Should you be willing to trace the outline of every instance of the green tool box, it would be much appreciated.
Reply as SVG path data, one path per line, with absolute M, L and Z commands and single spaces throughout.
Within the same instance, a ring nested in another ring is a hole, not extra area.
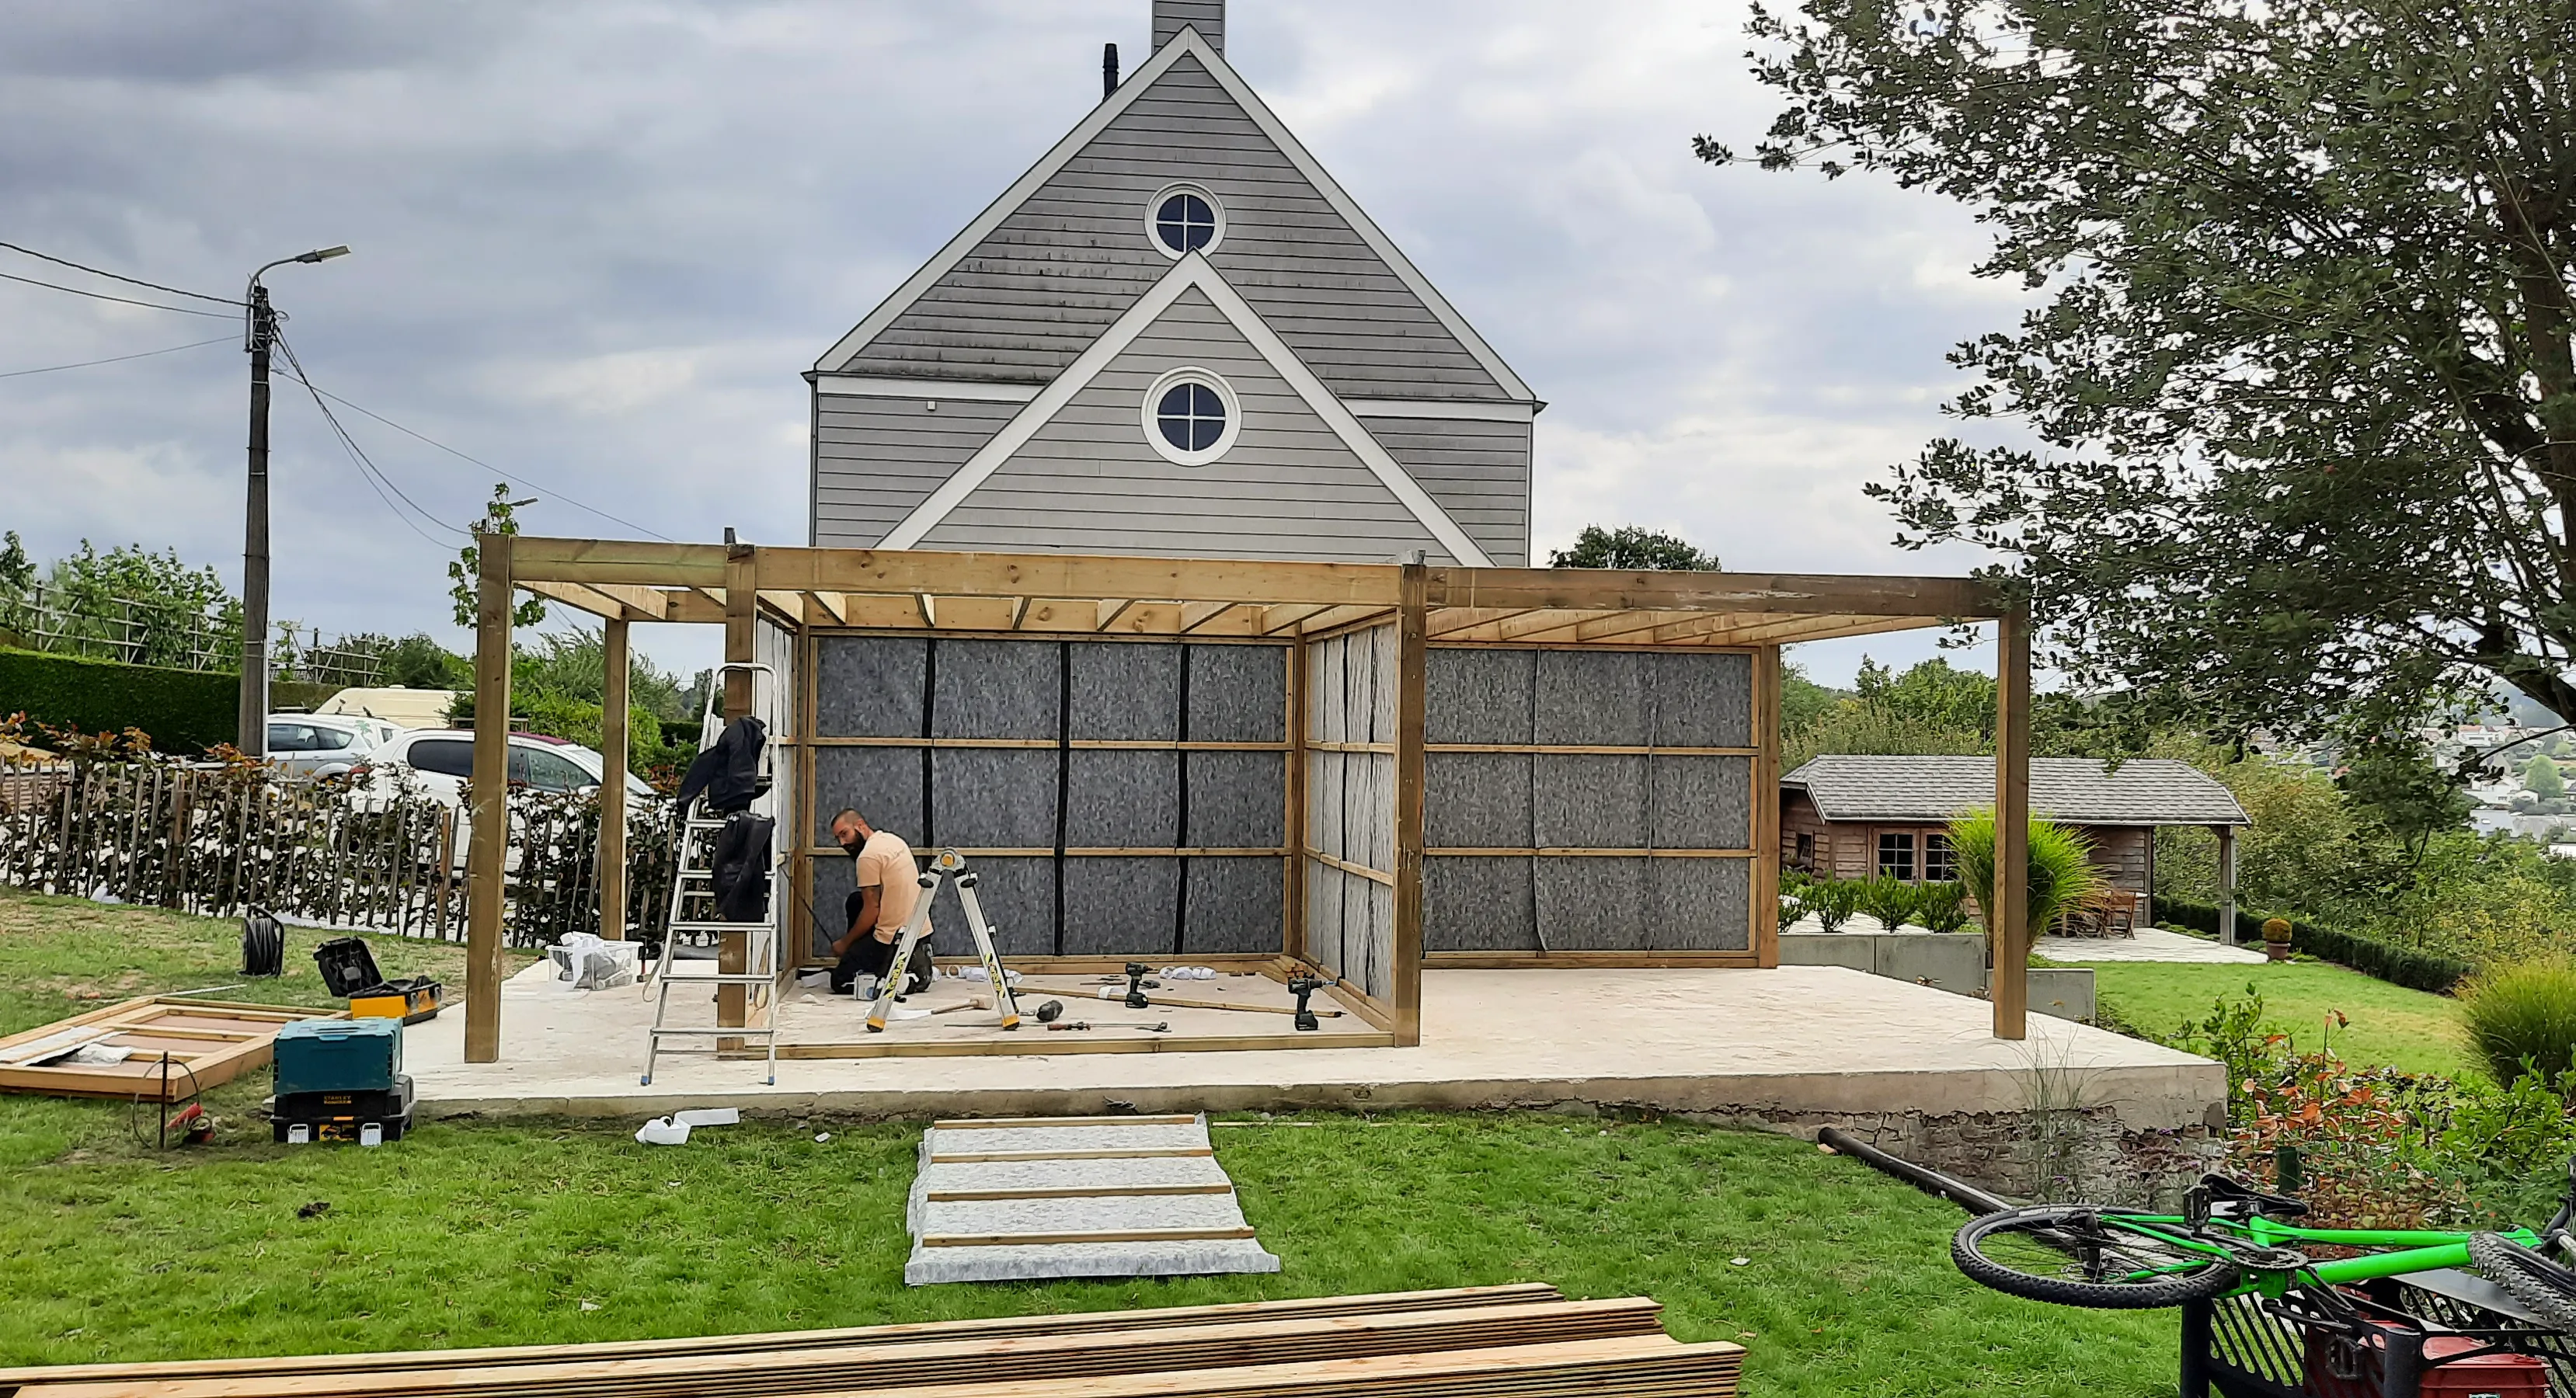
M 307 1020 L 290 1023 L 279 1031 L 274 1043 L 275 1090 L 281 1097 L 301 1093 L 383 1091 L 393 1089 L 402 1067 L 402 1023 L 385 1017 L 347 1020 Z

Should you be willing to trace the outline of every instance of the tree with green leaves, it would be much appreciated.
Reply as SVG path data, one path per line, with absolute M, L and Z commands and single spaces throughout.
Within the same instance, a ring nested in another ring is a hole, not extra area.
M 1893 506 L 1911 542 L 1972 540 L 2013 557 L 2044 629 L 2043 659 L 2090 689 L 2126 684 L 2155 709 L 2238 739 L 2252 731 L 2389 733 L 2501 679 L 2568 720 L 2576 717 L 2576 11 L 2561 0 L 2474 0 L 2432 7 L 2395 0 L 2081 0 L 2072 4 L 1806 0 L 1797 14 L 1755 10 L 1756 74 L 1786 101 L 1755 154 L 1766 168 L 1872 173 L 1967 204 L 1994 238 L 1976 274 L 2030 290 L 2040 302 L 2019 321 L 1959 346 L 1952 361 L 1979 378 L 1949 406 L 1961 418 L 2022 423 L 2042 449 L 1939 440 L 1870 491 Z M 1701 157 L 1730 163 L 1735 151 L 1702 136 Z
M 455 624 L 470 630 L 479 626 L 480 549 L 471 542 L 460 549 L 459 558 L 448 565 Z M 474 534 L 516 535 L 520 532 L 514 510 L 533 501 L 512 501 L 507 483 L 496 483 L 483 519 L 475 526 Z M 530 597 L 515 602 L 511 622 L 516 627 L 531 627 L 542 621 L 546 614 L 542 598 Z
M 2535 755 L 2525 764 L 2522 774 L 2524 787 L 2543 801 L 2556 801 L 2565 799 L 2567 788 L 2563 774 L 2555 761 L 2544 755 Z
M 1550 551 L 1550 567 L 1631 570 L 1718 571 L 1721 566 L 1717 557 L 1692 545 L 1677 535 L 1658 532 L 1632 525 L 1610 530 L 1590 524 L 1581 531 L 1572 549 Z

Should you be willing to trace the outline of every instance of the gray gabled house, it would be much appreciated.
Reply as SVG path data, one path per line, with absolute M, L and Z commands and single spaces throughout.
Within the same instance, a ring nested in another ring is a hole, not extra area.
M 1541 402 L 1300 144 L 1225 61 L 1223 0 L 1153 0 L 1153 54 L 1016 183 L 814 364 L 811 542 L 819 546 L 1066 551 L 1384 562 L 1420 550 L 1432 561 L 1521 566 L 1529 561 L 1532 426 Z

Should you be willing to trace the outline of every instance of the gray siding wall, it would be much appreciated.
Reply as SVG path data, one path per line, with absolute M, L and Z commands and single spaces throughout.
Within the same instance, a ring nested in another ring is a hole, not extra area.
M 814 430 L 810 542 L 817 547 L 871 547 L 1003 427 L 1024 406 L 1017 403 L 937 399 L 928 391 L 920 398 L 902 398 L 817 394 Z
M 1183 26 L 1194 26 L 1202 37 L 1221 55 L 1224 51 L 1225 0 L 1154 0 L 1152 12 L 1152 45 L 1158 50 L 1177 36 Z
M 1361 423 L 1499 566 L 1526 566 L 1529 561 L 1531 473 L 1533 430 L 1532 423 L 1368 417 Z
M 1193 57 L 1182 59 L 865 348 L 840 367 L 848 372 L 1035 384 L 1051 380 L 1171 265 L 1146 233 L 1146 204 L 1174 181 L 1197 181 L 1224 204 L 1227 232 L 1209 259 L 1337 394 L 1350 397 L 1503 399 L 1503 390 Z
M 1434 538 L 1200 292 L 1189 290 L 1007 462 L 923 539 L 922 548 L 1070 551 L 1220 557 L 1386 561 L 1417 547 L 1438 561 L 1450 558 Z M 1147 446 L 1141 419 L 1143 398 L 1157 376 L 1182 364 L 1203 367 L 1224 376 L 1239 397 L 1245 420 L 1238 440 L 1226 457 L 1199 468 L 1171 464 Z

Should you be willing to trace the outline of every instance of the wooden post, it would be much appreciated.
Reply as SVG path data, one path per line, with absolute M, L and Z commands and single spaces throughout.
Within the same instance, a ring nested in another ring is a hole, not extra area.
M 476 662 L 476 704 L 472 767 L 471 832 L 468 859 L 467 978 L 465 1056 L 468 1063 L 497 1062 L 500 1048 L 500 985 L 503 971 L 502 934 L 508 817 L 507 812 L 512 630 L 511 540 L 506 534 L 478 535 L 480 574 Z
M 625 940 L 627 925 L 627 779 L 630 763 L 629 714 L 629 622 L 613 618 L 604 624 L 603 753 L 604 769 L 600 800 L 600 822 L 596 853 L 600 935 L 608 941 Z
M 1285 869 L 1283 953 L 1291 958 L 1306 960 L 1307 861 L 1304 852 L 1308 842 L 1307 783 L 1308 699 L 1309 670 L 1307 646 L 1301 634 L 1291 633 L 1287 650 L 1287 695 L 1286 734 L 1287 738 L 1286 805 L 1283 844 L 1286 850 Z
M 2023 1040 L 2027 1034 L 2028 967 L 2032 930 L 2028 925 L 2028 874 L 2030 687 L 2029 621 L 2027 612 L 2017 608 L 1998 621 L 1994 907 L 1987 908 L 1994 944 L 1990 989 L 1995 1037 L 2008 1040 Z
M 1755 650 L 1752 668 L 1752 741 L 1757 752 L 1752 765 L 1751 842 L 1754 853 L 1750 885 L 1751 917 L 1750 942 L 1757 967 L 1775 968 L 1779 965 L 1780 773 L 1781 731 L 1779 713 L 1783 680 L 1781 648 L 1768 644 Z
M 728 663 L 748 663 L 756 660 L 757 584 L 755 554 L 750 545 L 736 544 L 728 552 L 724 660 Z M 753 673 L 745 670 L 724 670 L 724 717 L 727 725 L 752 714 L 755 694 Z M 748 1024 L 748 993 L 743 985 L 719 985 L 717 1025 L 725 1028 Z M 744 974 L 749 964 L 748 933 L 727 931 L 720 937 L 719 970 L 724 975 Z M 716 1044 L 721 1051 L 739 1050 L 745 1043 L 739 1039 L 719 1039 Z M 779 838 L 793 837 L 783 829 Z
M 1427 569 L 1418 556 L 1403 566 L 1397 626 L 1397 723 L 1395 765 L 1394 947 L 1390 989 L 1393 1031 L 1399 1047 L 1420 1044 L 1422 948 L 1427 637 Z
M 2236 844 L 2233 825 L 2222 825 L 2214 827 L 2218 839 L 2217 868 L 2220 898 L 2218 933 L 2221 944 L 2232 946 L 2238 944 L 2236 909 Z

